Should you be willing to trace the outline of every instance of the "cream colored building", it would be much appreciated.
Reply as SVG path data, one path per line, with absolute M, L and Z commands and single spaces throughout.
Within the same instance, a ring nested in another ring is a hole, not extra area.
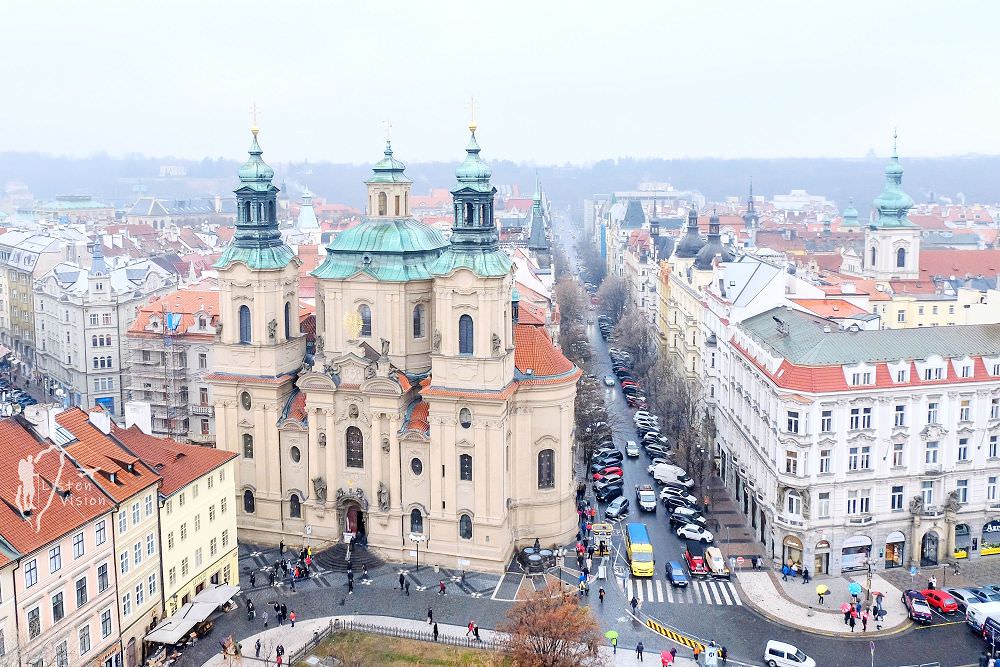
M 17 563 L 10 558 L 17 554 L 8 548 L 0 548 L 0 667 L 12 667 L 18 664 L 17 633 L 17 609 L 14 596 L 14 575 Z
M 238 453 L 239 527 L 248 540 L 294 543 L 297 538 L 323 547 L 352 536 L 390 559 L 408 560 L 417 542 L 429 561 L 453 567 L 503 569 L 514 547 L 540 540 L 544 545 L 563 544 L 576 533 L 573 468 L 573 407 L 578 370 L 557 351 L 542 327 L 519 323 L 511 260 L 498 246 L 489 167 L 481 160 L 474 130 L 453 191 L 455 221 L 451 238 L 410 217 L 410 182 L 388 144 L 368 183 L 368 213 L 363 223 L 341 233 L 328 247 L 326 261 L 312 273 L 317 279 L 317 335 L 315 356 L 305 358 L 305 341 L 294 324 L 299 262 L 278 235 L 271 170 L 261 159 L 255 131 L 250 160 L 239 170 L 237 237 L 218 263 L 222 332 L 216 346 L 214 390 L 219 446 Z
M 159 490 L 160 522 L 160 576 L 167 615 L 172 615 L 183 605 L 189 602 L 208 585 L 226 583 L 237 585 L 239 577 L 236 508 L 235 465 L 236 453 L 214 448 L 184 444 L 143 433 L 136 425 L 126 429 L 114 427 L 113 434 L 144 462 L 159 473 L 163 480 Z

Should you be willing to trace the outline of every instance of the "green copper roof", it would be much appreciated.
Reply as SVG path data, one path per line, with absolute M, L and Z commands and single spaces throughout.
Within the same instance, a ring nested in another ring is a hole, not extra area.
M 877 215 L 874 226 L 879 227 L 916 227 L 915 223 L 909 220 L 907 216 L 909 209 L 914 205 L 914 201 L 901 188 L 901 183 L 903 171 L 894 148 L 891 160 L 884 170 L 885 176 L 885 184 L 881 193 L 873 202 Z
M 285 245 L 278 230 L 276 196 L 279 190 L 271 182 L 274 172 L 261 158 L 262 152 L 257 139 L 258 130 L 253 128 L 249 159 L 239 170 L 240 186 L 234 191 L 237 199 L 237 211 L 236 230 L 232 241 L 214 266 L 222 269 L 236 262 L 243 262 L 248 268 L 265 270 L 282 268 L 295 258 L 293 251 Z
M 448 241 L 437 229 L 411 218 L 366 218 L 363 222 L 339 234 L 327 248 L 327 259 L 311 274 L 319 278 L 345 279 L 363 271 L 380 281 L 403 281 L 431 278 L 430 266 L 448 245 Z
M 404 175 L 405 165 L 401 162 L 394 158 L 391 143 L 387 140 L 383 159 L 377 162 L 373 167 L 374 174 L 366 183 L 370 184 L 379 183 L 411 183 L 412 181 Z
M 464 249 L 451 246 L 434 263 L 429 270 L 435 275 L 447 275 L 460 268 L 468 269 L 480 277 L 501 277 L 506 275 L 511 271 L 512 261 L 508 255 L 499 249 L 488 250 Z
M 467 155 L 465 159 L 456 170 L 456 177 L 459 183 L 452 191 L 452 193 L 471 190 L 478 192 L 489 192 L 493 189 L 490 182 L 491 174 L 491 169 L 480 157 L 481 149 L 475 137 L 475 130 L 470 127 L 470 139 L 466 149 Z
M 849 201 L 849 205 L 842 213 L 843 220 L 841 226 L 860 226 L 858 219 L 859 215 L 857 210 L 853 204 L 853 197 L 851 197 Z

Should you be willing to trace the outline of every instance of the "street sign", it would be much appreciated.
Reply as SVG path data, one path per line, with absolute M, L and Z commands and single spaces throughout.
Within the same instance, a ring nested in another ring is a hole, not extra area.
M 409 554 L 411 557 L 415 557 L 417 554 L 418 553 L 414 550 L 411 550 L 410 549 Z
M 911 577 L 916 575 L 918 570 L 919 569 L 915 566 L 911 566 L 909 572 L 911 576 Z
M 307 536 L 312 534 L 312 527 L 311 525 L 307 525 L 304 527 L 304 531 Z
M 745 562 L 744 556 L 740 556 L 736 558 L 736 561 L 737 565 L 742 566 Z

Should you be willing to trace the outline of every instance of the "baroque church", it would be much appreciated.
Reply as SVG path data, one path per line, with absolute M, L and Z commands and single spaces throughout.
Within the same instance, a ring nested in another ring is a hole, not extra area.
M 410 216 L 411 182 L 388 142 L 367 184 L 367 213 L 362 222 L 338 235 L 327 247 L 325 260 L 311 273 L 317 280 L 315 350 L 307 354 L 305 337 L 297 329 L 299 260 L 278 233 L 274 171 L 264 162 L 254 127 L 248 161 L 239 169 L 238 210 L 235 238 L 217 263 L 222 327 L 217 339 L 213 374 L 218 446 L 238 453 L 239 528 L 244 539 L 269 543 L 302 541 L 318 548 L 353 539 L 388 559 L 407 560 L 418 546 L 421 560 L 450 567 L 501 570 L 516 547 L 539 541 L 546 546 L 570 542 L 576 532 L 573 432 L 576 382 L 581 372 L 556 349 L 543 326 L 519 321 L 519 298 L 509 257 L 499 245 L 490 168 L 482 159 L 473 123 L 464 161 L 458 166 L 453 194 L 454 222 L 450 238 Z

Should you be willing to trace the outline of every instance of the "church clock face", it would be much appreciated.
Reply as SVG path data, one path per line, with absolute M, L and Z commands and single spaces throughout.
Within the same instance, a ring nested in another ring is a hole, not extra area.
M 244 409 L 248 410 L 252 407 L 251 395 L 247 392 L 243 392 L 240 397 L 240 401 Z

